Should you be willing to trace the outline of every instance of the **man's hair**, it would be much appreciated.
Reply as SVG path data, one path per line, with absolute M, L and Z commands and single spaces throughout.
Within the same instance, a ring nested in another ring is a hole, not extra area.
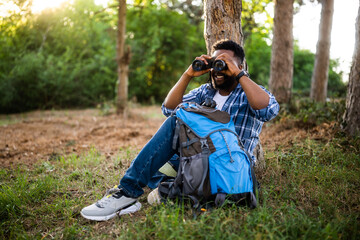
M 213 44 L 212 48 L 212 52 L 216 51 L 217 50 L 230 50 L 234 52 L 235 58 L 236 56 L 239 60 L 240 61 L 239 64 L 242 64 L 244 60 L 245 56 L 245 54 L 243 48 L 237 43 L 231 40 L 221 40 Z

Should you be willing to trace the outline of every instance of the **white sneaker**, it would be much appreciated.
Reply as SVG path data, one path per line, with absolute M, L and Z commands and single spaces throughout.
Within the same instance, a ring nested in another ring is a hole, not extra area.
M 120 216 L 123 215 L 134 213 L 140 210 L 142 206 L 140 202 L 136 201 L 138 202 L 136 202 L 132 205 L 128 207 L 121 210 L 118 215 Z
M 155 189 L 149 193 L 148 197 L 147 195 L 147 200 L 150 205 L 157 205 L 161 203 L 161 199 L 159 193 L 158 188 Z
M 119 191 L 115 193 L 104 197 L 102 199 L 95 203 L 82 209 L 80 213 L 83 217 L 90 220 L 101 221 L 105 221 L 110 219 L 116 216 L 117 212 L 123 209 L 128 207 L 138 200 L 135 198 L 130 198 L 125 196 L 120 192 L 122 191 Z

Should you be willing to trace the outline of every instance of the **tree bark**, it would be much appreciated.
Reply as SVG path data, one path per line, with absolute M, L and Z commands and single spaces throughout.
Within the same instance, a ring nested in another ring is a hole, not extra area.
M 316 55 L 312 79 L 310 98 L 318 102 L 325 102 L 327 95 L 328 76 L 329 66 L 329 60 L 331 40 L 332 21 L 334 9 L 334 0 L 321 0 L 322 7 L 321 14 L 321 18 L 319 28 L 319 39 L 318 39 Z
M 204 32 L 204 36 L 206 43 L 207 51 L 210 56 L 211 52 L 211 48 L 214 43 L 220 40 L 226 39 L 234 41 L 238 43 L 242 46 L 243 44 L 243 35 L 241 25 L 241 21 L 242 1 L 234 0 L 205 0 L 204 5 L 205 23 Z
M 360 136 L 360 7 L 359 5 L 358 15 L 356 21 L 355 47 L 353 53 L 352 64 L 349 79 L 348 89 L 346 101 L 346 108 L 344 116 L 344 129 L 349 135 L 354 136 Z
M 269 84 L 270 91 L 274 94 L 276 98 L 279 103 L 286 103 L 290 102 L 291 98 L 292 85 L 293 71 L 293 35 L 292 31 L 293 27 L 293 4 L 294 0 L 275 0 L 274 29 L 274 33 L 272 45 L 272 49 L 271 64 Z
M 118 66 L 117 70 L 118 74 L 118 88 L 117 97 L 116 110 L 118 114 L 125 113 L 127 107 L 128 89 L 128 74 L 130 59 L 130 49 L 129 47 L 125 49 L 125 44 L 126 22 L 126 0 L 118 0 L 119 4 L 118 13 L 118 20 L 117 43 L 116 47 L 117 51 L 116 59 Z

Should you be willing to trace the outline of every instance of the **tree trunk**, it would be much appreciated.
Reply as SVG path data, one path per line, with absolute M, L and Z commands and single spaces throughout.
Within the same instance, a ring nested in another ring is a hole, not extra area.
M 220 40 L 226 39 L 234 41 L 238 43 L 242 46 L 243 44 L 243 35 L 241 27 L 241 21 L 242 1 L 236 0 L 205 0 L 204 5 L 205 23 L 204 32 L 204 36 L 206 43 L 208 54 L 211 54 L 211 48 L 214 43 Z
M 322 7 L 320 24 L 319 27 L 319 39 L 318 39 L 316 55 L 313 73 L 312 76 L 312 80 L 310 98 L 318 102 L 325 102 L 327 95 L 328 74 L 329 68 L 329 57 L 330 53 L 331 37 L 332 21 L 334 9 L 334 0 L 321 0 Z
M 358 14 L 356 22 L 356 26 L 355 45 L 352 62 L 351 71 L 350 70 L 348 89 L 346 103 L 346 110 L 344 116 L 344 128 L 347 133 L 352 136 L 360 136 L 360 5 L 359 7 Z
M 117 98 L 116 109 L 118 114 L 125 113 L 127 107 L 128 89 L 128 74 L 130 59 L 130 50 L 129 46 L 125 51 L 125 42 L 126 20 L 126 0 L 118 0 L 119 4 L 118 13 L 118 20 L 117 43 L 117 53 L 116 58 L 118 66 L 117 70 L 118 74 L 118 87 Z
M 274 94 L 276 98 L 279 103 L 286 103 L 290 102 L 291 98 L 292 85 L 293 71 L 293 35 L 292 31 L 293 27 L 293 4 L 294 0 L 275 0 L 274 29 L 274 33 L 272 45 L 272 51 L 270 75 L 269 84 L 270 91 Z

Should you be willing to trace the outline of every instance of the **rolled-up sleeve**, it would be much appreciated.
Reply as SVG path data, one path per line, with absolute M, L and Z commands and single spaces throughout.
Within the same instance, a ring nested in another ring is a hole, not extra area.
M 258 119 L 264 122 L 269 121 L 276 117 L 279 112 L 280 107 L 273 94 L 272 94 L 267 90 L 264 87 L 263 89 L 268 93 L 269 97 L 270 97 L 268 106 L 262 109 L 258 110 L 256 110 L 252 109 L 253 113 L 255 114 Z
M 164 102 L 161 107 L 162 112 L 164 116 L 169 117 L 174 111 L 174 109 L 170 109 L 165 107 Z
M 204 101 L 204 97 L 207 93 L 207 89 L 205 84 L 199 87 L 192 90 L 187 94 L 183 96 L 182 102 L 196 102 L 196 103 L 200 104 Z M 163 114 L 167 117 L 169 117 L 174 111 L 174 109 L 170 109 L 165 107 L 164 102 L 161 107 L 162 111 Z

